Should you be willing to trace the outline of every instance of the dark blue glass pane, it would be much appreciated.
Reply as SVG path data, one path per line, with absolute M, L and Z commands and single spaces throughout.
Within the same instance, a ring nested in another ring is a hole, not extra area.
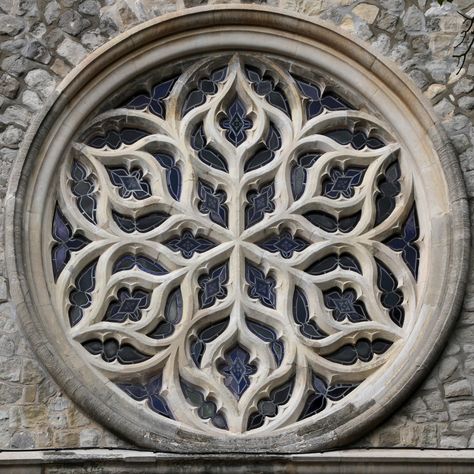
M 347 395 L 359 385 L 357 384 L 344 383 L 340 384 L 328 385 L 326 381 L 314 372 L 312 375 L 312 380 L 313 392 L 308 397 L 299 418 L 301 420 L 314 415 L 324 410 L 327 405 L 327 400 L 336 401 L 340 400 Z
M 276 209 L 273 201 L 275 194 L 274 182 L 269 182 L 260 186 L 258 190 L 252 190 L 247 193 L 247 200 L 249 204 L 246 206 L 245 213 L 245 227 L 248 228 L 261 221 L 266 213 L 271 213 Z
M 129 233 L 137 232 L 144 233 L 153 230 L 161 225 L 169 216 L 169 214 L 162 212 L 155 212 L 141 216 L 136 218 L 129 216 L 122 215 L 115 211 L 112 211 L 112 215 L 114 220 L 122 231 Z
M 358 130 L 353 131 L 346 129 L 336 129 L 322 134 L 328 137 L 343 145 L 350 145 L 357 150 L 361 150 L 367 147 L 370 149 L 377 149 L 385 146 L 385 143 L 379 139 L 375 137 L 369 137 L 365 132 Z
M 151 295 L 148 291 L 138 289 L 131 291 L 125 288 L 121 288 L 117 294 L 117 299 L 113 300 L 109 305 L 104 318 L 105 321 L 122 323 L 128 320 L 135 322 L 140 320 L 142 317 L 142 310 L 149 306 Z
M 302 335 L 310 339 L 322 339 L 328 335 L 317 325 L 313 319 L 310 319 L 310 312 L 307 298 L 303 290 L 299 287 L 295 287 L 292 304 L 293 318 L 295 320 L 296 324 L 300 326 L 300 331 Z
M 403 326 L 405 313 L 404 311 L 403 304 L 404 297 L 402 291 L 398 287 L 398 282 L 396 278 L 386 265 L 383 264 L 379 259 L 375 258 L 377 269 L 377 285 L 381 293 L 381 303 L 389 312 L 391 318 L 394 323 L 401 327 Z
M 206 100 L 206 96 L 215 94 L 218 90 L 218 86 L 225 78 L 227 74 L 227 67 L 223 67 L 212 71 L 209 76 L 201 79 L 198 83 L 197 88 L 190 91 L 184 103 L 182 110 L 182 117 L 194 108 L 203 104 Z
M 340 322 L 346 319 L 353 323 L 370 320 L 370 318 L 363 302 L 357 299 L 357 296 L 355 290 L 349 289 L 342 291 L 338 288 L 332 288 L 322 293 L 324 297 L 324 302 L 327 308 L 332 310 L 332 314 L 335 320 Z
M 280 134 L 273 124 L 270 124 L 270 127 L 268 135 L 262 146 L 260 147 L 254 155 L 245 162 L 244 168 L 244 172 L 249 172 L 264 166 L 273 160 L 276 151 L 280 149 L 282 143 Z
M 52 235 L 56 243 L 52 248 L 52 263 L 54 278 L 57 279 L 71 257 L 71 253 L 80 250 L 90 243 L 88 239 L 77 233 L 73 233 L 72 229 L 69 223 L 62 213 L 58 205 L 56 205 L 53 221 L 52 231 Z
M 343 253 L 339 255 L 337 254 L 330 254 L 319 260 L 310 265 L 305 271 L 312 275 L 322 275 L 330 272 L 335 270 L 339 268 L 346 270 L 353 271 L 362 274 L 362 271 L 359 263 L 356 258 L 351 255 L 347 253 Z
M 165 245 L 175 252 L 181 252 L 181 254 L 184 258 L 189 259 L 193 257 L 194 253 L 203 253 L 215 247 L 217 244 L 213 241 L 209 239 L 195 235 L 189 229 L 185 229 L 180 236 L 169 240 L 165 242 Z
M 346 365 L 352 365 L 359 361 L 364 362 L 368 362 L 372 360 L 375 354 L 379 355 L 384 353 L 389 349 L 392 344 L 391 342 L 381 339 L 377 339 L 372 342 L 367 339 L 360 339 L 354 344 L 349 344 L 343 346 L 334 352 L 324 356 L 327 359 L 333 362 Z
M 149 112 L 163 119 L 165 118 L 166 109 L 165 104 L 165 98 L 168 97 L 173 87 L 179 76 L 178 76 L 156 84 L 153 88 L 151 93 L 147 92 L 139 93 L 128 100 L 124 106 L 126 108 L 138 110 L 145 110 L 147 107 Z
M 83 342 L 82 344 L 84 348 L 94 355 L 100 355 L 105 362 L 110 363 L 116 361 L 124 365 L 139 363 L 149 359 L 151 357 L 139 351 L 128 343 L 121 344 L 116 339 L 108 339 L 103 342 L 97 339 Z
M 72 192 L 75 197 L 78 208 L 82 215 L 89 221 L 95 224 L 97 223 L 96 214 L 97 203 L 95 197 L 95 184 L 90 172 L 80 163 L 75 159 L 72 164 L 71 173 L 72 182 L 71 187 Z
M 417 279 L 420 255 L 419 248 L 416 242 L 419 236 L 419 227 L 415 204 L 411 210 L 406 220 L 403 225 L 400 233 L 396 234 L 384 242 L 387 245 L 393 250 L 397 252 L 401 252 L 403 259 L 413 275 L 415 279 Z
M 87 142 L 88 145 L 94 148 L 101 149 L 106 147 L 112 150 L 115 150 L 119 148 L 123 145 L 130 145 L 149 135 L 149 132 L 136 128 L 124 128 L 115 130 L 113 129 L 103 133 L 98 133 L 92 136 Z
M 263 241 L 256 243 L 262 248 L 270 252 L 275 253 L 279 252 L 283 258 L 287 259 L 293 257 L 294 252 L 300 252 L 307 248 L 310 243 L 301 238 L 292 236 L 289 230 L 285 228 L 280 235 L 273 236 Z
M 324 109 L 331 111 L 353 109 L 351 105 L 333 92 L 327 91 L 321 94 L 321 89 L 317 85 L 303 79 L 295 78 L 297 84 L 299 88 L 306 100 L 306 106 L 307 118 L 310 119 L 322 113 Z
M 164 397 L 160 394 L 162 387 L 162 374 L 158 375 L 158 376 L 151 378 L 149 382 L 145 384 L 135 383 L 118 383 L 117 386 L 135 400 L 140 401 L 147 400 L 147 404 L 150 409 L 161 415 L 171 419 L 174 419 L 173 415 Z
M 89 307 L 92 302 L 91 294 L 95 287 L 95 278 L 97 263 L 97 259 L 84 268 L 79 274 L 75 281 L 75 285 L 70 293 L 69 298 L 71 305 L 69 309 L 69 319 L 71 326 L 75 325 L 83 318 L 83 310 Z
M 229 322 L 229 318 L 226 319 L 210 325 L 198 332 L 197 336 L 193 341 L 191 345 L 191 356 L 193 360 L 197 367 L 200 367 L 202 359 L 206 349 L 206 344 L 216 339 L 224 332 L 227 327 Z
M 227 118 L 221 120 L 220 125 L 226 132 L 225 135 L 227 140 L 236 147 L 242 144 L 247 138 L 247 130 L 251 129 L 253 125 L 252 121 L 248 118 L 245 104 L 240 99 L 236 97 L 231 103 L 225 113 Z
M 121 271 L 130 270 L 136 268 L 142 271 L 149 273 L 153 275 L 163 275 L 169 273 L 167 269 L 159 263 L 143 255 L 125 254 L 119 258 L 116 262 L 113 267 L 112 274 Z
M 400 182 L 399 182 L 401 175 L 400 168 L 397 160 L 395 162 L 388 166 L 385 172 L 378 181 L 378 190 L 379 192 L 376 198 L 376 212 L 375 225 L 378 225 L 386 219 L 394 210 L 396 202 L 396 196 L 398 196 L 400 192 Z
M 181 172 L 178 166 L 177 166 L 173 157 L 167 154 L 163 153 L 159 153 L 153 156 L 166 171 L 167 188 L 170 194 L 177 202 L 180 198 L 181 192 Z
M 250 355 L 244 347 L 239 344 L 237 344 L 226 352 L 224 358 L 225 360 L 218 367 L 219 372 L 224 375 L 224 384 L 238 400 L 241 396 L 251 384 L 250 376 L 256 373 L 257 369 L 255 364 L 249 363 Z
M 172 291 L 167 298 L 164 310 L 164 321 L 160 321 L 156 327 L 151 332 L 147 334 L 151 338 L 159 340 L 168 337 L 174 333 L 176 325 L 181 321 L 183 312 L 183 301 L 180 286 Z
M 245 68 L 248 78 L 253 85 L 253 87 L 257 94 L 265 97 L 269 104 L 284 112 L 289 117 L 291 117 L 290 107 L 288 101 L 282 88 L 275 84 L 275 81 L 267 74 L 262 74 L 257 68 L 250 66 L 246 66 Z
M 220 410 L 218 411 L 215 403 L 207 398 L 205 398 L 200 388 L 193 385 L 181 378 L 180 380 L 181 388 L 186 399 L 190 404 L 198 408 L 197 413 L 201 419 L 210 419 L 212 424 L 216 427 L 220 429 L 228 430 L 227 422 L 224 415 Z
M 290 379 L 270 392 L 270 396 L 259 400 L 257 407 L 257 411 L 251 413 L 248 419 L 247 428 L 249 430 L 255 429 L 263 425 L 266 417 L 275 417 L 278 413 L 278 408 L 283 405 L 287 404 L 291 397 L 294 385 L 294 377 L 291 377 Z
M 335 167 L 329 171 L 329 175 L 323 182 L 323 190 L 322 195 L 331 199 L 337 199 L 342 197 L 346 198 L 350 198 L 354 196 L 355 187 L 361 185 L 366 169 L 366 168 L 353 166 L 346 169 Z
M 228 222 L 228 207 L 224 204 L 228 198 L 224 191 L 215 190 L 211 184 L 202 180 L 198 180 L 198 195 L 200 200 L 198 207 L 200 212 L 204 214 L 208 214 L 211 220 L 221 226 L 227 228 Z
M 122 167 L 106 167 L 107 170 L 112 183 L 119 188 L 119 195 L 124 199 L 132 197 L 139 200 L 145 199 L 151 196 L 151 188 L 147 180 L 143 179 L 143 170 L 136 168 L 129 170 Z
M 195 130 L 191 136 L 191 145 L 197 152 L 198 157 L 202 162 L 211 167 L 219 170 L 224 172 L 228 172 L 228 168 L 227 163 L 223 156 L 213 148 L 207 144 L 207 139 L 204 132 L 203 124 L 201 123 Z
M 275 292 L 276 283 L 275 279 L 269 276 L 266 276 L 265 273 L 248 261 L 245 262 L 245 274 L 246 280 L 249 286 L 248 291 L 250 298 L 258 299 L 262 305 L 272 308 L 276 308 L 276 290 Z
M 227 262 L 223 264 L 212 268 L 211 269 L 208 274 L 199 277 L 198 282 L 200 288 L 199 295 L 199 306 L 202 310 L 215 304 L 217 299 L 223 300 L 227 295 L 227 291 L 226 284 L 227 286 L 229 275 L 228 264 Z
M 317 160 L 321 154 L 317 153 L 309 153 L 311 154 L 306 154 L 299 157 L 296 162 L 293 166 L 291 170 L 291 184 L 293 196 L 296 201 L 303 195 L 306 185 L 307 175 L 307 171 Z
M 277 366 L 280 366 L 284 356 L 284 347 L 283 343 L 281 339 L 277 337 L 277 333 L 274 329 L 267 325 L 253 320 L 246 317 L 246 322 L 251 332 L 268 344 L 271 350 L 277 364 Z
M 352 231 L 357 225 L 360 219 L 361 213 L 360 211 L 352 215 L 344 217 L 338 218 L 322 211 L 310 211 L 304 214 L 304 217 L 314 225 L 329 233 L 339 232 L 346 233 Z

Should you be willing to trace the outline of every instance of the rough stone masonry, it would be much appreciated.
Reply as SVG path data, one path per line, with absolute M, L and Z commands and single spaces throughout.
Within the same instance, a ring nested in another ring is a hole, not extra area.
M 3 204 L 11 168 L 32 118 L 41 108 L 51 92 L 67 73 L 88 54 L 118 34 L 144 21 L 172 11 L 206 4 L 239 3 L 199 0 L 83 0 L 0 0 L 0 198 Z M 474 16 L 474 1 L 461 0 L 441 6 L 427 0 L 267 0 L 245 1 L 241 3 L 266 4 L 326 20 L 367 42 L 382 55 L 396 62 L 432 102 L 458 154 L 470 200 L 474 197 L 474 64 L 471 56 L 458 74 L 452 46 L 458 41 L 463 21 L 457 9 Z M 131 447 L 88 418 L 73 405 L 39 365 L 19 327 L 9 299 L 2 246 L 0 250 L 0 449 L 99 447 Z M 470 277 L 463 310 L 448 344 L 431 374 L 398 412 L 358 443 L 358 447 L 474 448 L 474 278 Z M 3 218 L 0 228 L 3 241 Z

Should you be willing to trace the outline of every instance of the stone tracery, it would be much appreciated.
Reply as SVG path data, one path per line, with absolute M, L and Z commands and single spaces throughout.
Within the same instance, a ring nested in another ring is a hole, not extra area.
M 58 218 L 54 219 L 52 236 L 56 302 L 69 320 L 72 337 L 90 353 L 89 362 L 114 382 L 134 403 L 147 401 L 150 410 L 201 431 L 240 434 L 253 429 L 272 431 L 318 414 L 355 392 L 369 375 L 382 368 L 395 343 L 403 340 L 408 317 L 413 318 L 419 251 L 416 243 L 419 233 L 410 175 L 400 175 L 399 146 L 377 119 L 355 109 L 335 93 L 285 71 L 277 64 L 243 55 L 231 57 L 226 65 L 213 57 L 153 87 L 150 94 L 138 94 L 119 107 L 99 115 L 74 146 L 61 171 L 58 198 Z

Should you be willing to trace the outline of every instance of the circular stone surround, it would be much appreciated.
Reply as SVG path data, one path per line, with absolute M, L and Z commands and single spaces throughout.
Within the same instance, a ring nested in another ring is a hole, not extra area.
M 12 176 L 6 208 L 8 268 L 12 297 L 33 349 L 67 394 L 97 420 L 142 447 L 179 452 L 297 452 L 332 448 L 355 439 L 392 411 L 428 372 L 457 316 L 465 280 L 470 243 L 466 198 L 458 163 L 428 103 L 393 65 L 376 58 L 365 46 L 326 25 L 266 8 L 221 6 L 165 16 L 131 29 L 92 54 L 60 84 L 43 115 L 37 118 Z M 208 338 L 201 331 L 221 324 Z M 143 90 L 157 98 L 139 96 Z

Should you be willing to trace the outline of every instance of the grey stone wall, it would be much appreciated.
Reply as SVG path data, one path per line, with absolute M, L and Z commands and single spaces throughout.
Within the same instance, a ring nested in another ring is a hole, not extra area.
M 0 199 L 3 205 L 10 170 L 29 124 L 57 83 L 86 55 L 119 33 L 141 22 L 168 12 L 209 3 L 232 3 L 206 0 L 88 0 L 0 0 Z M 424 0 L 249 0 L 241 3 L 266 4 L 324 19 L 370 43 L 379 53 L 395 61 L 433 103 L 458 153 L 470 198 L 474 198 L 474 64 L 471 57 L 458 75 L 452 48 L 463 25 L 458 10 L 474 15 L 474 1 L 462 0 L 440 7 L 437 3 Z M 99 447 L 131 447 L 81 413 L 37 363 L 17 322 L 9 297 L 2 252 L 0 248 L 0 449 Z M 425 382 L 396 414 L 356 444 L 360 447 L 406 447 L 459 448 L 474 447 L 474 279 L 471 278 L 458 324 L 436 367 Z

